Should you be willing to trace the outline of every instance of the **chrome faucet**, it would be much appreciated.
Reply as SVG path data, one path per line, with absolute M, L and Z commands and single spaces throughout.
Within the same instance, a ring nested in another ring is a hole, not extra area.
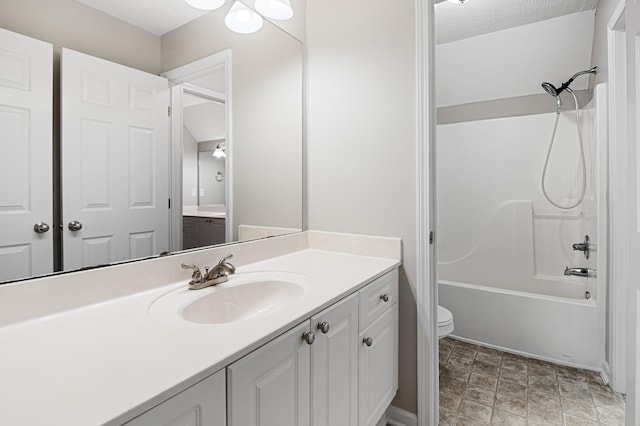
M 182 264 L 181 269 L 192 269 L 193 271 L 191 280 L 189 283 L 189 289 L 194 290 L 202 289 L 210 286 L 214 286 L 228 281 L 230 275 L 235 273 L 236 269 L 228 260 L 234 256 L 231 253 L 219 261 L 217 265 L 210 270 L 206 266 L 204 276 L 198 266 L 192 265 Z

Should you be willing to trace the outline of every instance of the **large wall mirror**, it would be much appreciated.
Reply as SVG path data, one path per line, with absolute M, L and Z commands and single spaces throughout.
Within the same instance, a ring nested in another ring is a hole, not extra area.
M 295 232 L 303 230 L 303 142 L 302 129 L 303 91 L 303 36 L 304 1 L 292 1 L 298 23 L 275 24 L 265 18 L 259 31 L 248 34 L 235 33 L 223 23 L 235 2 L 228 1 L 219 9 L 205 12 L 193 9 L 182 0 L 168 0 L 153 4 L 154 11 L 134 10 L 134 4 L 126 0 L 0 0 L 0 131 L 8 140 L 0 190 L 0 283 L 185 250 Z M 35 89 L 49 91 L 52 108 L 41 113 L 45 120 L 35 123 L 39 96 L 31 94 Z M 22 71 L 33 84 L 27 89 L 14 85 Z M 42 136 L 36 129 L 47 128 L 47 114 L 52 134 Z M 29 92 L 32 104 L 20 104 L 24 92 Z M 23 36 L 35 39 L 33 50 Z M 45 59 L 36 58 L 43 50 Z

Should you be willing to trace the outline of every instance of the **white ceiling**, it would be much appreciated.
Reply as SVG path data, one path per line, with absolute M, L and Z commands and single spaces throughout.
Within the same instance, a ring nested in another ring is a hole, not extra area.
M 139 27 L 159 36 L 171 31 L 209 12 L 196 9 L 186 4 L 184 0 L 76 0 L 78 1 L 131 24 Z
M 594 10 L 572 14 L 477 36 L 437 46 L 437 106 L 441 107 L 532 95 L 547 96 L 541 87 L 541 82 L 547 81 L 557 86 L 577 72 L 590 68 L 594 29 Z M 589 76 L 584 76 L 577 79 L 571 86 L 575 91 L 588 88 Z M 549 109 L 555 108 L 555 102 L 549 95 Z
M 437 43 L 441 44 L 515 27 L 587 10 L 595 9 L 599 0 L 468 0 L 463 4 L 456 4 L 446 1 L 442 1 L 435 6 L 436 12 L 436 21 Z
M 183 119 L 184 125 L 190 132 L 197 142 L 224 139 L 226 138 L 225 108 L 224 104 L 211 101 L 206 101 L 202 103 L 195 103 L 197 97 L 189 95 L 187 99 L 189 106 L 183 109 Z

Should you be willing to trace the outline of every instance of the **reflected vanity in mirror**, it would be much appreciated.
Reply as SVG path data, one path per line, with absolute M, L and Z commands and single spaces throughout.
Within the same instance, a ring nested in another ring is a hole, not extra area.
M 52 79 L 55 90 L 43 102 L 53 104 L 53 122 L 39 126 L 53 129 L 41 138 L 54 150 L 39 150 L 34 142 L 12 159 L 21 171 L 0 183 L 0 283 L 53 272 L 73 270 L 158 255 L 164 253 L 303 230 L 302 141 L 302 42 L 267 20 L 256 34 L 234 34 L 223 24 L 232 2 L 217 10 L 189 17 L 184 25 L 150 33 L 110 15 L 108 3 L 91 0 L 27 0 L 19 3 L 0 0 L 1 7 L 11 11 L 0 17 L 0 26 L 19 37 L 25 36 L 46 42 L 40 46 L 54 58 L 42 80 Z M 18 114 L 0 116 L 0 131 L 19 144 L 30 131 Z M 12 61 L 0 61 L 0 68 L 32 53 L 19 51 L 23 47 L 0 32 L 0 55 Z M 30 217 L 19 224 L 30 228 L 16 239 L 6 231 L 17 226 L 7 219 L 17 211 L 29 211 Z M 0 96 L 13 96 L 4 77 L 24 68 L 0 69 Z M 48 201 L 39 214 L 33 211 L 35 196 Z M 34 165 L 33 158 L 44 155 L 38 162 L 53 164 L 53 172 Z M 174 0 L 176 11 L 185 6 L 183 0 Z M 137 44 L 140 48 L 140 58 L 130 54 Z M 37 179 L 43 181 L 36 192 L 34 184 Z M 48 230 L 35 225 L 46 222 Z M 86 27 L 70 25 L 82 21 Z

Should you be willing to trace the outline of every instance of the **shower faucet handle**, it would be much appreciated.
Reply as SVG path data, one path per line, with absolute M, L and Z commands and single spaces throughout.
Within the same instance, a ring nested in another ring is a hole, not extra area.
M 576 243 L 572 245 L 573 250 L 576 251 L 582 251 L 584 254 L 586 259 L 589 259 L 591 250 L 592 248 L 589 235 L 585 235 L 584 240 L 584 242 L 580 243 Z

